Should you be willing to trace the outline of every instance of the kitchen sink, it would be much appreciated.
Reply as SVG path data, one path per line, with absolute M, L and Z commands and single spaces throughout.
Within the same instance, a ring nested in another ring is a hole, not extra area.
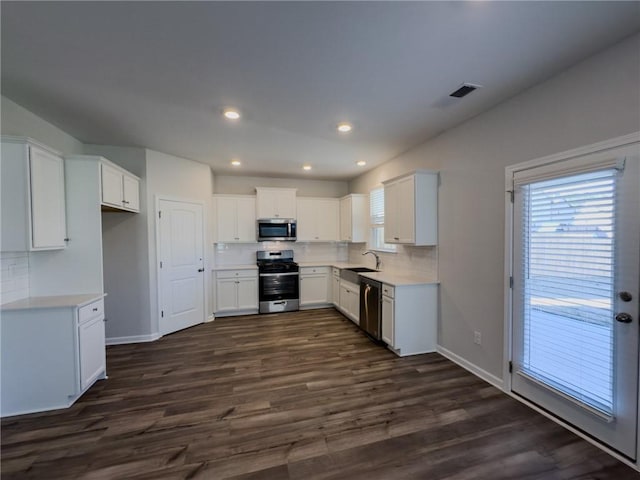
M 360 284 L 360 278 L 358 274 L 368 272 L 376 272 L 379 270 L 372 269 L 365 267 L 354 267 L 348 268 L 341 269 L 340 276 L 343 279 L 355 284 Z
M 354 267 L 352 268 L 346 268 L 346 270 L 350 270 L 351 271 L 360 273 L 363 272 L 376 272 L 379 270 L 372 269 L 365 267 Z

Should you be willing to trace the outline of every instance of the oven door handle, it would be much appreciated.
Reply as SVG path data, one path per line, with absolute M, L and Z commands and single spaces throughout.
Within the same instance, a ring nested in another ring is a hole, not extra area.
M 259 276 L 262 277 L 282 276 L 295 276 L 299 275 L 299 272 L 291 272 L 287 273 L 260 273 Z

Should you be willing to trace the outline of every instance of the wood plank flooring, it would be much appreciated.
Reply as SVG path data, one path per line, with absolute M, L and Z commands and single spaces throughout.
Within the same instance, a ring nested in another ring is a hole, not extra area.
M 70 409 L 3 419 L 1 426 L 1 478 L 70 479 L 369 479 L 638 479 L 640 475 L 608 455 L 536 413 L 435 353 L 400 359 L 367 339 L 352 323 L 331 309 L 302 312 L 226 318 L 175 333 L 152 343 L 108 347 L 108 380 L 98 382 Z

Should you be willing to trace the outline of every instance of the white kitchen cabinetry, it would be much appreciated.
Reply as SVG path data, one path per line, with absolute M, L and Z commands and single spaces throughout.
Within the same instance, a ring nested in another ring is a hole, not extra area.
M 340 204 L 338 199 L 326 198 L 320 198 L 298 197 L 297 202 L 297 241 L 322 242 L 339 241 L 339 222 Z
M 271 218 L 289 218 L 296 219 L 296 195 L 297 189 L 289 188 L 256 187 L 256 219 Z
M 139 212 L 140 205 L 139 200 L 139 178 L 127 171 L 105 159 L 102 159 L 101 168 L 101 203 L 104 207 L 135 212 Z
M 2 251 L 30 251 L 64 249 L 66 245 L 66 220 L 64 159 L 57 153 L 30 139 L 18 137 L 8 137 L 2 136 L 2 156 L 0 164 L 1 194 L 1 245 Z
M 401 285 L 391 286 L 383 283 L 382 290 L 382 339 L 399 357 L 436 351 L 437 341 L 437 298 L 438 284 Z
M 102 295 L 80 295 L 57 297 L 33 297 L 2 306 L 1 331 L 1 416 L 8 416 L 70 407 L 97 379 L 106 378 L 104 311 Z
M 384 182 L 385 214 L 384 234 L 386 243 L 421 245 L 436 245 L 438 236 L 437 227 L 437 202 L 438 174 L 434 172 L 417 172 L 410 175 L 394 179 Z
M 332 285 L 331 292 L 331 299 L 334 306 L 339 307 L 340 297 L 340 269 L 333 266 L 332 270 L 331 285 Z
M 215 238 L 218 243 L 225 243 L 256 242 L 256 196 L 230 195 L 214 195 L 215 213 L 215 223 L 216 227 Z
M 349 282 L 342 279 L 340 282 L 339 305 L 339 309 L 341 312 L 355 323 L 359 325 L 360 289 L 358 285 Z
M 300 292 L 300 308 L 321 308 L 330 305 L 329 292 L 330 267 L 301 267 L 299 272 Z
M 350 242 L 367 242 L 369 239 L 369 228 L 368 195 L 362 194 L 350 194 L 340 199 L 340 240 Z
M 219 270 L 215 272 L 214 289 L 215 287 L 214 304 L 215 306 L 214 311 L 215 316 L 223 316 L 238 315 L 258 312 L 258 274 L 257 269 L 245 269 L 241 270 Z

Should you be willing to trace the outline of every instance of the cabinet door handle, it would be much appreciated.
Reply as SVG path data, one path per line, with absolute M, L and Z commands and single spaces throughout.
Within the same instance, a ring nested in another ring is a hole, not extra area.
M 96 307 L 92 309 L 95 313 L 96 312 L 98 311 L 98 308 Z
M 123 199 L 123 204 L 128 204 L 131 202 L 124 200 Z
M 204 272 L 204 268 L 200 268 L 199 270 L 198 268 L 198 272 Z

